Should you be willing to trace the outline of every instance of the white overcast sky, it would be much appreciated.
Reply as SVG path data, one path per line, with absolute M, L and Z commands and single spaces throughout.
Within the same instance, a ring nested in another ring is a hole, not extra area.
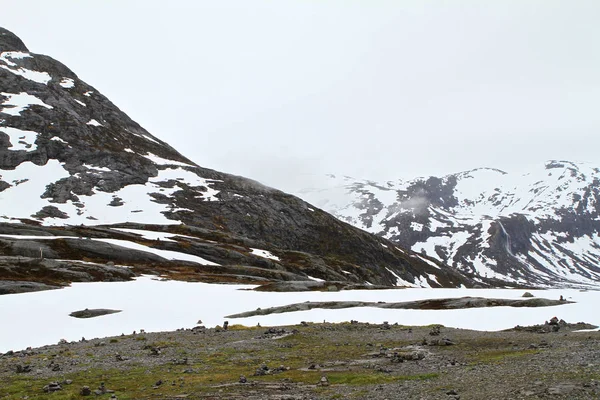
M 243 175 L 283 189 L 311 185 L 314 174 L 335 173 L 379 180 L 443 174 L 484 166 L 515 170 L 553 158 L 600 163 L 600 0 L 563 0 L 382 1 L 374 0 L 248 0 L 132 1 L 0 0 L 0 25 L 19 35 L 32 52 L 47 54 L 63 62 L 81 78 L 99 90 L 144 127 L 202 166 Z

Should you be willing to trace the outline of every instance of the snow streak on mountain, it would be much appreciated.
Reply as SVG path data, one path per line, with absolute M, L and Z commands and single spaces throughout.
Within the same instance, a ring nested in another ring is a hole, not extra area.
M 564 161 L 550 161 L 525 175 L 512 175 L 496 169 L 482 168 L 438 178 L 434 177 L 380 183 L 330 175 L 328 184 L 321 188 L 312 188 L 299 191 L 298 196 L 332 213 L 342 220 L 423 254 L 433 257 L 478 279 L 487 278 L 502 280 L 512 284 L 530 284 L 540 286 L 597 286 L 600 282 L 600 170 L 587 164 Z

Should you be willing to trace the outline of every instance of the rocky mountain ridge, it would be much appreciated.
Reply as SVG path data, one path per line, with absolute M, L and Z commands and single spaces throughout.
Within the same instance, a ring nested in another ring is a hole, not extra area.
M 509 174 L 498 169 L 482 168 L 441 177 L 419 178 L 407 181 L 378 182 L 330 175 L 328 182 L 321 187 L 304 189 L 297 192 L 300 197 L 326 210 L 346 222 L 417 252 L 439 260 L 476 279 L 497 279 L 511 283 L 544 287 L 563 286 L 599 286 L 600 279 L 600 169 L 589 164 L 553 160 L 522 175 Z
M 16 282 L 34 281 L 57 286 L 79 279 L 86 280 L 124 279 L 113 274 L 106 263 L 130 267 L 137 273 L 153 273 L 179 279 L 213 281 L 255 282 L 324 280 L 370 285 L 444 286 L 453 287 L 474 284 L 470 279 L 446 267 L 344 223 L 298 198 L 247 179 L 200 167 L 133 121 L 93 87 L 82 81 L 63 64 L 47 56 L 31 53 L 16 35 L 0 27 L 0 258 L 0 280 Z M 34 267 L 50 271 L 44 279 L 29 271 Z M 90 277 L 80 271 L 86 266 L 95 273 Z M 56 260 L 51 266 L 41 263 L 46 259 Z

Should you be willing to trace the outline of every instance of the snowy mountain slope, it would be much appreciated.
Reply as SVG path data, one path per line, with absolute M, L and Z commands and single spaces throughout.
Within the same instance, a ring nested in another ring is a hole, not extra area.
M 332 213 L 342 220 L 423 254 L 433 257 L 474 277 L 499 279 L 514 284 L 529 284 L 541 286 L 581 285 L 599 286 L 600 279 L 600 169 L 587 164 L 564 161 L 550 161 L 524 175 L 512 175 L 496 169 L 482 168 L 438 178 L 434 177 L 382 183 L 329 175 L 329 184 L 322 188 L 305 189 L 298 192 L 299 196 Z
M 196 257 L 195 267 L 186 266 L 189 279 L 214 279 L 215 274 L 239 275 L 240 280 L 293 280 L 313 278 L 371 284 L 395 285 L 399 282 L 415 286 L 450 286 L 470 285 L 471 281 L 455 271 L 425 261 L 409 252 L 396 249 L 393 244 L 341 222 L 295 197 L 247 179 L 200 167 L 142 128 L 94 88 L 81 80 L 65 66 L 49 57 L 31 53 L 17 36 L 0 28 L 0 234 L 28 236 L 21 239 L 13 237 L 0 238 L 0 255 L 33 257 L 43 252 L 45 258 L 77 260 L 102 264 L 108 260 L 146 271 L 174 270 L 173 263 L 148 249 L 179 252 Z M 151 232 L 167 232 L 185 235 L 174 242 Z M 142 230 L 145 234 L 133 235 L 113 228 Z M 254 248 L 272 255 L 276 258 L 266 258 L 251 252 Z M 74 237 L 45 240 L 48 235 Z M 113 260 L 110 245 L 119 256 Z M 127 254 L 136 254 L 136 259 L 130 260 Z M 81 241 L 74 238 L 87 237 L 91 240 Z M 152 81 L 147 88 L 152 93 Z

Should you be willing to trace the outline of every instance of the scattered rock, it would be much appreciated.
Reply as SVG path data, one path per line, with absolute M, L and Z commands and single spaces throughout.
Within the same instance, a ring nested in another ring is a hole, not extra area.
M 189 358 L 185 357 L 182 359 L 174 359 L 173 362 L 174 365 L 188 365 L 188 359 Z
M 57 382 L 52 382 L 45 386 L 44 385 L 43 391 L 47 393 L 51 393 L 53 392 L 62 390 L 62 389 L 61 385 Z
M 529 292 L 525 292 L 522 296 L 524 298 L 531 298 L 535 296 L 533 294 Z
M 266 364 L 263 364 L 261 367 L 257 368 L 254 374 L 254 376 L 262 376 L 267 375 L 271 372 Z
M 27 365 L 17 364 L 15 368 L 16 372 L 19 373 L 28 373 L 32 372 L 32 369 L 30 365 Z
M 88 396 L 92 394 L 92 392 L 89 386 L 83 386 L 80 391 L 80 395 L 84 396 Z

